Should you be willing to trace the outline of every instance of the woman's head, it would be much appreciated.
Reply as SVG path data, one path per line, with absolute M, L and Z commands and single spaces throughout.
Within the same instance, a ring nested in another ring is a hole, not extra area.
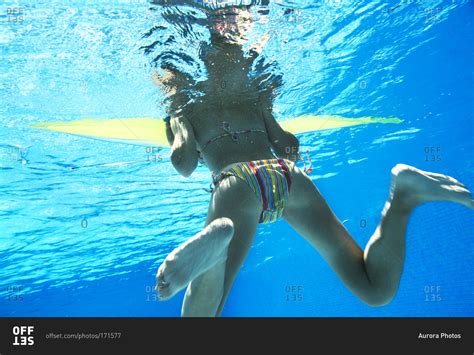
M 227 7 L 213 11 L 211 18 L 211 30 L 217 33 L 221 36 L 233 40 L 243 40 L 252 27 L 252 17 L 250 11 L 245 7 Z

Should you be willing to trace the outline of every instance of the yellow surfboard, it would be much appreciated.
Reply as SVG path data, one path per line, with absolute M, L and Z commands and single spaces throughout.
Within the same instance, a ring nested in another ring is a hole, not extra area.
M 49 130 L 103 140 L 139 145 L 163 147 L 168 147 L 169 145 L 166 139 L 165 128 L 165 124 L 162 119 L 152 118 L 116 118 L 112 119 L 85 119 L 68 122 L 46 122 L 36 123 L 31 126 L 35 128 Z M 340 116 L 330 115 L 314 116 L 316 115 L 304 115 L 297 118 L 278 122 L 284 129 L 295 134 L 360 125 L 375 123 L 385 124 L 390 123 L 397 124 L 403 121 L 398 118 L 381 118 L 373 117 L 351 118 L 345 118 Z

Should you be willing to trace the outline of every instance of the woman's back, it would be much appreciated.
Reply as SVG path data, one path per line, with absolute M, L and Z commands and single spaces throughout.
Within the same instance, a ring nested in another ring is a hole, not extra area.
M 200 151 L 204 160 L 211 171 L 219 171 L 225 166 L 236 162 L 273 157 L 264 119 L 264 110 L 271 111 L 271 104 L 270 95 L 266 91 L 261 89 L 260 81 L 264 78 L 253 77 L 251 72 L 253 63 L 257 55 L 253 53 L 245 55 L 240 45 L 226 42 L 221 38 L 213 37 L 201 58 L 206 66 L 207 74 L 207 80 L 193 83 L 188 83 L 185 88 L 178 88 L 177 92 L 171 100 L 172 114 L 185 117 L 192 125 L 197 145 L 196 149 Z M 194 97 L 190 97 L 190 91 Z

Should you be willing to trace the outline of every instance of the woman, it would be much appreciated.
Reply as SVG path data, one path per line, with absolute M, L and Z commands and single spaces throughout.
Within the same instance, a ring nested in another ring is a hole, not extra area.
M 359 247 L 331 209 L 309 177 L 293 163 L 298 159 L 298 139 L 280 127 L 272 114 L 272 94 L 278 82 L 262 90 L 261 80 L 249 80 L 249 72 L 261 46 L 257 45 L 246 58 L 242 49 L 246 31 L 251 24 L 249 12 L 234 8 L 217 12 L 211 32 L 211 46 L 201 52 L 209 76 L 206 81 L 197 83 L 176 71 L 169 71 L 157 80 L 170 95 L 170 113 L 172 118 L 167 120 L 167 133 L 171 146 L 171 161 L 178 172 L 187 177 L 191 175 L 201 159 L 212 172 L 214 185 L 205 228 L 169 255 L 157 271 L 157 288 L 160 299 L 166 300 L 188 285 L 182 309 L 182 316 L 219 316 L 238 272 L 251 246 L 259 223 L 270 223 L 282 217 L 323 256 L 345 285 L 364 302 L 373 306 L 385 305 L 393 298 L 398 288 L 403 267 L 406 225 L 413 209 L 428 201 L 452 201 L 474 208 L 470 193 L 464 185 L 449 176 L 422 171 L 410 166 L 398 164 L 393 168 L 389 196 L 382 213 L 381 221 L 364 250 Z M 206 94 L 188 104 L 189 96 L 183 93 L 191 87 Z

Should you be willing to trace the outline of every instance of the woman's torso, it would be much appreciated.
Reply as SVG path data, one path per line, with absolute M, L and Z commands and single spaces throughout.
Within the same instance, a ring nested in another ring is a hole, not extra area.
M 193 128 L 197 144 L 197 148 L 201 153 L 204 161 L 210 170 L 217 173 L 230 164 L 238 162 L 274 158 L 258 100 L 249 99 L 250 94 L 245 98 L 231 97 L 224 98 L 215 95 L 212 100 L 207 100 L 200 105 L 196 105 L 193 109 L 189 120 Z M 228 132 L 238 132 L 234 138 Z
M 207 80 L 195 83 L 192 88 L 195 93 L 201 93 L 181 107 L 181 114 L 187 118 L 193 127 L 197 143 L 197 149 L 201 152 L 205 162 L 209 169 L 214 172 L 220 172 L 225 166 L 237 162 L 273 158 L 271 147 L 266 130 L 262 111 L 271 107 L 270 95 L 262 93 L 261 82 L 269 79 L 265 74 L 261 77 L 251 75 L 252 65 L 257 56 L 245 56 L 240 46 L 223 41 L 217 37 L 213 37 L 215 43 L 209 47 L 203 59 L 207 70 Z M 227 133 L 223 128 L 224 123 L 228 126 L 228 130 L 232 132 L 241 131 L 252 131 L 247 133 L 238 134 L 236 142 L 230 135 L 219 137 Z

